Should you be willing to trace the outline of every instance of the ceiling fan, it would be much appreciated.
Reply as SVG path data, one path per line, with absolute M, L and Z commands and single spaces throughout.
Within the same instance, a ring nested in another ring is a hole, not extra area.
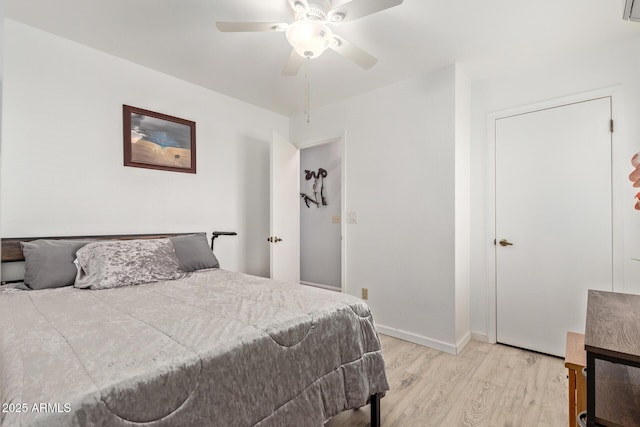
M 339 24 L 357 19 L 401 4 L 404 0 L 353 0 L 333 8 L 330 0 L 288 0 L 294 15 L 294 22 L 290 23 L 258 22 L 217 22 L 216 27 L 223 32 L 285 32 L 288 42 L 294 47 L 282 74 L 288 76 L 293 76 L 297 74 L 304 60 L 318 57 L 328 48 L 349 59 L 364 69 L 369 69 L 378 62 L 376 58 L 337 35 L 329 28 L 328 24 Z

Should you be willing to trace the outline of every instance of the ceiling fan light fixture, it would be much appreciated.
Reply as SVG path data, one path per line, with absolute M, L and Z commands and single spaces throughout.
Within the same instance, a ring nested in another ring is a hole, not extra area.
M 325 24 L 318 20 L 306 19 L 301 19 L 291 24 L 286 31 L 287 40 L 299 55 L 306 58 L 315 58 L 321 55 L 329 46 L 333 39 L 333 35 L 331 31 Z
M 330 22 L 336 24 L 342 22 L 345 17 L 345 14 L 341 12 L 338 12 L 330 14 L 329 18 Z
M 293 9 L 298 12 L 302 12 L 306 11 L 307 7 L 305 5 L 302 1 L 295 1 L 293 4 Z

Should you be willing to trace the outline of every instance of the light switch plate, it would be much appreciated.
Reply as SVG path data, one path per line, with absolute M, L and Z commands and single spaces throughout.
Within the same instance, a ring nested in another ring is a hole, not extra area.
M 348 212 L 347 213 L 347 222 L 350 223 L 358 223 L 358 216 L 357 211 L 350 211 Z

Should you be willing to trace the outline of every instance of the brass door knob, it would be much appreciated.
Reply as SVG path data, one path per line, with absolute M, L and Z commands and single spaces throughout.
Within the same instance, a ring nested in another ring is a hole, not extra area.
M 501 239 L 499 242 L 500 245 L 504 247 L 505 246 L 511 246 L 514 244 L 505 239 Z

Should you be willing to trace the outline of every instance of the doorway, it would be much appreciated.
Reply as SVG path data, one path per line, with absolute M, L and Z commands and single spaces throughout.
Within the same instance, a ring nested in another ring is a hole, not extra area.
M 325 288 L 338 291 L 342 290 L 342 238 L 343 138 L 338 138 L 302 147 L 300 153 L 300 284 Z
M 597 98 L 542 108 L 497 118 L 495 122 L 495 228 L 496 338 L 499 342 L 559 356 L 563 356 L 566 331 L 584 332 L 588 289 L 613 290 L 612 158 L 612 135 L 610 129 L 612 113 L 612 97 Z

